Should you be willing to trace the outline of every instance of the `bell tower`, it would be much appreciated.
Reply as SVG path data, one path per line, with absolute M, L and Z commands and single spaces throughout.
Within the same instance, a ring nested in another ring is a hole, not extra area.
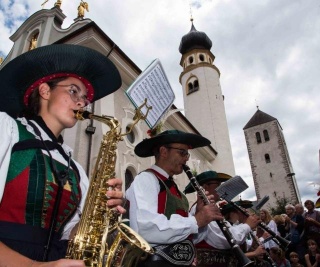
M 215 57 L 211 52 L 212 42 L 204 32 L 197 31 L 193 23 L 193 19 L 191 19 L 191 30 L 187 34 L 183 36 L 179 47 L 179 51 L 182 55 L 180 63 L 183 69 L 179 79 L 182 86 L 184 102 L 185 114 L 187 118 L 197 129 L 202 135 L 210 140 L 213 147 L 217 152 L 217 156 L 212 163 L 215 171 L 219 172 L 223 172 L 233 176 L 235 173 L 226 115 L 224 104 L 224 98 L 220 84 L 220 71 L 214 64 Z
M 267 206 L 271 207 L 275 205 L 277 198 L 288 198 L 293 205 L 301 202 L 300 195 L 297 185 L 296 180 L 282 128 L 277 119 L 258 109 L 255 113 L 243 128 L 252 171 L 253 178 L 257 199 L 259 201 L 266 195 L 270 197 Z

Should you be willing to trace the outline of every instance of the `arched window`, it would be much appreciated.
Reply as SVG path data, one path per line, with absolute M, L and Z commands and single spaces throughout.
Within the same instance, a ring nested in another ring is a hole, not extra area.
M 126 137 L 129 141 L 129 142 L 133 144 L 135 141 L 135 135 L 133 129 L 131 132 L 126 135 Z M 126 132 L 130 132 L 129 131 L 131 128 L 132 127 L 128 125 L 126 128 Z
M 188 95 L 194 92 L 199 90 L 199 82 L 196 76 L 192 76 L 187 82 L 187 89 L 186 94 Z
M 269 154 L 265 154 L 265 159 L 266 163 L 270 163 L 271 162 L 270 157 L 270 155 Z
M 190 64 L 192 64 L 194 61 L 194 59 L 191 55 L 188 59 Z
M 200 54 L 199 57 L 200 61 L 202 61 L 202 63 L 205 59 L 203 54 Z
M 259 132 L 256 132 L 256 135 L 257 143 L 261 143 L 262 141 L 261 140 L 261 136 Z
M 193 86 L 195 91 L 199 89 L 199 84 L 198 80 L 196 80 L 193 82 Z
M 263 133 L 265 141 L 269 141 L 270 140 L 269 135 L 267 130 L 264 130 Z

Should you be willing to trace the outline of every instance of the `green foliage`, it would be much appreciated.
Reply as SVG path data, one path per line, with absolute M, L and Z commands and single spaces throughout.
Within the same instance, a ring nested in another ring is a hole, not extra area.
M 196 175 L 197 177 L 197 173 L 196 169 L 192 169 L 191 172 L 195 178 Z
M 281 197 L 277 196 L 276 192 L 274 192 L 274 196 L 276 197 L 276 202 L 274 206 L 270 208 L 270 214 L 273 216 L 283 214 L 285 214 L 285 207 L 286 205 L 291 203 L 290 199 L 286 197 Z

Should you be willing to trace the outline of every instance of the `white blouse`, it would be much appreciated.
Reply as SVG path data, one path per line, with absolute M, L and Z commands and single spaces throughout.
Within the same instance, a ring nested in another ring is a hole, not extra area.
M 204 238 L 204 241 L 211 246 L 217 249 L 230 249 L 230 245 L 217 223 L 214 221 L 210 223 L 209 223 L 207 231 L 207 233 Z M 226 226 L 227 226 L 229 231 L 233 237 L 235 241 L 235 243 L 240 245 L 241 244 L 245 242 L 247 237 L 250 232 L 251 228 L 248 224 L 237 224 L 231 225 L 230 223 L 226 222 Z M 196 205 L 193 205 L 190 212 L 192 214 L 194 214 L 196 209 Z

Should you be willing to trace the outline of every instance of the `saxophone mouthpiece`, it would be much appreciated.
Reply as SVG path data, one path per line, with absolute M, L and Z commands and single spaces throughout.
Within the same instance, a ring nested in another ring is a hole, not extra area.
M 91 119 L 92 113 L 79 109 L 81 110 L 73 110 L 75 114 L 75 118 L 78 120 Z

